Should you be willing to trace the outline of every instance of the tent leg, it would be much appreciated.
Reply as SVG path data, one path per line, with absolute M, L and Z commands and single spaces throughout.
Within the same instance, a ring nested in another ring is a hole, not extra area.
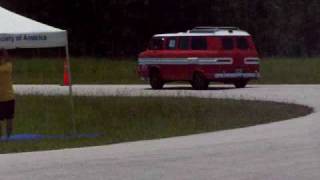
M 66 61 L 68 68 L 69 84 L 69 96 L 71 109 L 71 113 L 70 115 L 73 128 L 73 132 L 72 130 L 73 135 L 77 135 L 76 120 L 75 122 L 74 113 L 74 105 L 73 92 L 72 83 L 71 66 L 70 61 L 69 48 L 67 44 L 65 47 Z

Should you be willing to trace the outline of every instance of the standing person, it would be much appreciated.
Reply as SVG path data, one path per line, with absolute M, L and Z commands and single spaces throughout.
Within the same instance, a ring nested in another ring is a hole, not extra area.
M 3 125 L 6 120 L 6 135 L 7 139 L 9 139 L 11 135 L 13 128 L 13 122 L 15 110 L 15 100 L 13 87 L 12 78 L 12 64 L 11 60 L 8 55 L 8 52 L 4 49 L 0 49 L 0 138 L 2 135 L 2 123 Z

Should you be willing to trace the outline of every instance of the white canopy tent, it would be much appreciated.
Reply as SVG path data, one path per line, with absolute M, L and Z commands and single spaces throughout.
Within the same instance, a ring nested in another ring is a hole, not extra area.
M 73 116 L 73 109 L 72 86 L 70 66 L 70 62 L 68 44 L 67 31 L 56 28 L 33 20 L 17 14 L 1 7 L 0 8 L 0 49 L 6 49 L 29 48 L 44 48 L 65 47 L 66 53 L 66 64 L 68 69 L 69 83 L 69 92 L 72 111 L 71 117 L 73 122 L 74 128 L 74 132 L 76 132 L 75 128 L 75 124 Z
M 21 48 L 43 48 L 62 47 L 66 47 L 68 44 L 67 35 L 67 31 L 63 30 L 49 26 L 27 18 L 12 12 L 0 7 L 0 48 L 10 49 Z

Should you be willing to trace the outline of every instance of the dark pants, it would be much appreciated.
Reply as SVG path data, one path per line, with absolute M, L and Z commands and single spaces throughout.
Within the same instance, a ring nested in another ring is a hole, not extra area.
M 15 110 L 15 100 L 11 100 L 11 101 L 0 102 L 0 121 L 2 121 L 6 119 L 12 119 L 14 118 Z
M 13 128 L 13 122 L 15 111 L 15 100 L 11 100 L 11 101 L 0 102 L 0 137 L 2 136 L 2 132 L 1 121 L 7 120 L 6 121 L 6 134 L 8 139 L 11 135 Z

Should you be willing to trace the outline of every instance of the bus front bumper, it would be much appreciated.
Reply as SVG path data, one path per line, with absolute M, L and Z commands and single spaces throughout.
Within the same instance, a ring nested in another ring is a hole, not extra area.
M 259 75 L 261 74 L 257 72 L 255 73 L 216 73 L 214 76 L 215 79 L 258 79 L 262 76 Z

